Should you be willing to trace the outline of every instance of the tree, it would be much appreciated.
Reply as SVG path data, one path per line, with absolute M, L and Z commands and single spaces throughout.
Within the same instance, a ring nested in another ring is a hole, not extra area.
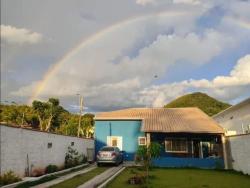
M 35 129 L 39 129 L 43 131 L 57 132 L 57 133 L 66 135 L 77 136 L 78 129 L 79 117 L 77 114 L 71 114 L 60 105 L 60 101 L 54 98 L 50 98 L 45 102 L 36 100 L 32 102 L 32 106 L 22 105 L 15 104 L 14 102 L 10 105 L 0 104 L 0 122 L 4 122 L 8 124 L 14 124 L 19 126 L 24 125 L 30 126 Z M 80 136 L 89 138 L 93 137 L 94 129 L 94 115 L 87 113 L 82 116 L 80 124 Z
M 69 114 L 64 117 L 64 121 L 63 121 L 58 129 L 56 129 L 56 132 L 62 134 L 76 136 L 78 132 L 78 124 L 79 119 L 78 115 L 74 114 Z M 94 115 L 92 114 L 86 114 L 81 118 L 80 131 L 80 137 L 85 137 L 89 138 L 93 137 L 94 129 L 94 119 L 93 121 Z
M 139 146 L 136 155 L 136 162 L 142 163 L 143 167 L 144 166 L 146 173 L 146 182 L 148 186 L 149 172 L 149 167 L 150 167 L 152 163 L 152 159 L 160 156 L 161 146 L 159 143 L 155 142 L 152 142 L 148 145 L 150 146 Z
M 46 131 L 50 131 L 53 124 L 53 128 L 60 125 L 58 122 L 59 115 L 64 112 L 67 112 L 58 104 L 60 104 L 58 99 L 53 98 L 49 98 L 48 102 L 44 102 L 38 101 L 37 100 L 33 101 L 32 106 L 37 115 L 39 120 L 39 124 L 40 130 Z

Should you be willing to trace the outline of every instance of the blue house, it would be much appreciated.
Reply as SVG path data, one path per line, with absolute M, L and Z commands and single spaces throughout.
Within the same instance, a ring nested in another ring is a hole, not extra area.
M 157 142 L 161 144 L 161 156 L 153 161 L 154 166 L 169 167 L 185 167 L 189 166 L 207 168 L 213 168 L 219 165 L 223 167 L 223 153 L 225 153 L 223 142 L 224 130 L 217 123 L 203 112 L 197 108 L 131 108 L 127 109 L 100 113 L 95 116 L 95 149 L 97 153 L 102 146 L 117 146 L 125 153 L 124 156 L 125 160 L 130 161 L 134 160 L 137 149 L 139 145 L 147 145 L 151 142 Z

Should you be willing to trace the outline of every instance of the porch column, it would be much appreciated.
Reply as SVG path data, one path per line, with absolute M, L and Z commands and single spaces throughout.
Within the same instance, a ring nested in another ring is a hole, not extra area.
M 203 152 L 202 145 L 202 141 L 200 141 L 199 148 L 199 157 L 202 158 L 203 158 Z
M 222 143 L 223 155 L 225 169 L 228 169 L 228 159 L 226 147 L 226 139 L 224 135 L 222 133 L 221 138 Z
M 147 148 L 150 144 L 150 133 L 146 133 L 146 140 Z

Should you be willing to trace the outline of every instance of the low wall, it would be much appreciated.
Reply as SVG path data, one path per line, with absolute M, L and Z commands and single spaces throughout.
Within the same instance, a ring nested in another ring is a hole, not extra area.
M 87 156 L 87 149 L 91 149 L 94 150 L 94 139 L 84 139 L 75 137 L 59 135 L 56 134 L 37 131 L 1 125 L 0 128 L 0 170 L 1 174 L 9 170 L 11 170 L 21 177 L 25 176 L 25 172 L 29 169 L 30 174 L 40 171 L 44 170 L 44 168 L 50 164 L 56 165 L 59 167 L 63 167 L 66 153 L 69 145 L 76 150 L 81 154 L 82 153 Z
M 224 166 L 224 164 L 223 159 L 219 158 L 215 159 L 209 158 L 211 159 L 205 158 L 207 159 L 193 158 L 189 158 L 171 157 L 161 157 L 157 159 L 154 159 L 153 161 L 153 165 L 159 167 L 192 167 L 210 169 L 219 168 L 223 168 Z
M 228 158 L 229 166 L 235 170 L 243 172 L 245 174 L 246 174 L 250 175 L 250 134 L 246 134 L 242 135 L 228 136 L 227 138 L 229 149 L 229 154 Z

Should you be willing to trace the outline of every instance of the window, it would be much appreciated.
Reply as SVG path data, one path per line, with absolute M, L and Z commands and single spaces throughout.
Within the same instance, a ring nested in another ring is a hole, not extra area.
M 168 139 L 170 140 L 166 140 L 165 143 L 165 151 L 168 152 L 184 153 L 187 153 L 188 151 L 187 140 L 183 139 Z
M 146 137 L 139 137 L 138 140 L 138 144 L 141 145 L 146 145 Z
M 114 151 L 114 148 L 112 147 L 104 147 L 99 151 Z
M 47 148 L 52 148 L 52 143 L 50 143 L 52 142 L 48 143 Z

